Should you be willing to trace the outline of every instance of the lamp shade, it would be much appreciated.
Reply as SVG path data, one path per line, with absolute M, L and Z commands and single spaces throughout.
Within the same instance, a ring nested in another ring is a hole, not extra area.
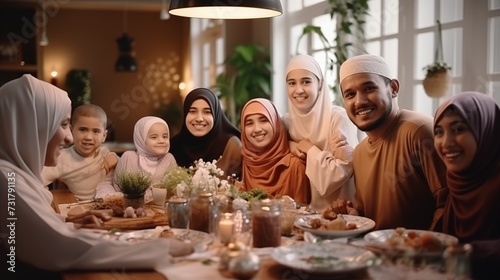
M 170 14 L 178 16 L 199 18 L 220 19 L 243 19 L 266 18 L 278 16 L 282 14 L 283 12 L 280 0 L 197 0 L 171 0 L 169 11 Z
M 133 56 L 132 45 L 134 40 L 126 33 L 125 33 L 116 40 L 117 42 L 120 54 L 115 65 L 115 70 L 119 72 L 135 72 L 137 69 L 137 65 L 134 57 Z

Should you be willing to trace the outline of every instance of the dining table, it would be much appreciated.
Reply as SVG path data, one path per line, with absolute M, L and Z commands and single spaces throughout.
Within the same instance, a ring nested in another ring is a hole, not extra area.
M 219 269 L 219 264 L 215 261 L 208 261 L 214 259 L 210 252 L 218 252 L 212 247 L 205 253 L 205 257 L 193 260 L 188 258 L 169 264 L 168 273 L 161 273 L 152 269 L 148 270 L 115 269 L 111 270 L 72 270 L 61 272 L 61 279 L 68 280 L 98 280 L 119 279 L 128 280 L 132 279 L 149 280 L 158 280 L 197 279 L 235 279 L 232 274 Z M 267 280 L 280 279 L 298 279 L 302 280 L 319 279 L 340 279 L 367 280 L 386 279 L 390 276 L 394 276 L 397 271 L 383 271 L 379 270 L 369 274 L 369 269 L 364 269 L 332 274 L 318 273 L 313 273 L 293 268 L 279 263 L 270 256 L 270 252 L 275 248 L 251 248 L 258 255 L 260 262 L 260 269 L 251 279 Z M 69 190 L 61 190 L 57 189 L 51 191 L 53 195 L 53 201 L 52 206 L 58 214 L 60 211 L 59 205 L 78 202 Z M 293 236 L 282 237 L 282 245 L 291 246 L 299 245 L 304 243 L 303 232 L 301 237 L 300 231 L 295 232 Z M 430 274 L 429 279 L 438 279 L 433 271 L 434 274 Z M 224 246 L 219 243 L 211 246 Z M 346 243 L 343 238 L 339 242 Z M 438 274 L 444 278 L 444 274 Z M 169 278 L 165 275 L 173 275 Z M 407 277 L 401 279 L 412 279 Z

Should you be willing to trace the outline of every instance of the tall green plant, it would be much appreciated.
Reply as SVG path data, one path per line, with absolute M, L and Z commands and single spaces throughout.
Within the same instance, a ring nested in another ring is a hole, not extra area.
M 340 65 L 347 60 L 356 44 L 353 42 L 360 41 L 361 45 L 364 40 L 364 26 L 365 22 L 364 18 L 368 13 L 369 8 L 368 3 L 369 0 L 328 0 L 330 6 L 328 11 L 332 20 L 336 17 L 336 25 L 333 30 L 328 30 L 336 33 L 333 42 L 329 42 L 322 30 L 321 26 L 308 25 L 304 27 L 303 32 L 299 38 L 297 43 L 296 52 L 298 53 L 299 44 L 303 37 L 310 35 L 318 35 L 323 45 L 323 50 L 326 53 L 327 61 L 325 61 L 326 69 L 331 71 L 336 69 L 336 79 L 332 90 L 337 95 L 339 94 L 338 83 L 339 76 L 338 76 Z M 336 103 L 339 103 L 340 98 L 336 98 Z
M 269 52 L 265 47 L 254 44 L 240 45 L 236 46 L 234 53 L 225 58 L 224 64 L 228 67 L 226 72 L 217 76 L 215 88 L 220 93 L 220 97 L 226 99 L 228 104 L 227 113 L 228 117 L 232 123 L 238 125 L 241 109 L 248 100 L 259 97 L 266 98 L 270 98 L 271 94 L 271 76 L 272 70 Z
M 68 94 L 72 102 L 72 108 L 73 110 L 77 107 L 83 104 L 89 104 L 91 100 L 90 72 L 88 70 L 72 69 L 67 74 L 66 82 L 66 86 Z

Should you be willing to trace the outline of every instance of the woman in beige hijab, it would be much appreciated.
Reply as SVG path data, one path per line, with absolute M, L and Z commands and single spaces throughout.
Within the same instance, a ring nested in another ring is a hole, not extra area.
M 3 222 L 13 226 L 7 227 L 4 223 L 0 230 L 1 252 L 4 257 L 14 252 L 15 271 L 9 275 L 9 279 L 22 276 L 28 268 L 35 268 L 46 271 L 60 271 L 72 269 L 96 270 L 109 269 L 147 269 L 158 268 L 162 265 L 168 265 L 171 255 L 183 255 L 192 252 L 192 247 L 185 243 L 171 239 L 160 239 L 134 244 L 123 241 L 105 239 L 99 234 L 75 228 L 77 223 L 96 223 L 96 227 L 110 218 L 100 213 L 87 212 L 73 219 L 65 218 L 55 213 L 51 206 L 53 197 L 50 191 L 45 188 L 41 174 L 44 165 L 54 166 L 62 148 L 73 141 L 69 125 L 71 103 L 67 93 L 52 85 L 37 79 L 28 74 L 0 86 L 0 129 L 4 134 L 0 139 L 0 197 L 1 205 L 0 216 Z M 44 278 L 40 273 L 34 278 Z
M 288 107 L 289 111 L 283 118 L 287 126 L 291 140 L 290 146 L 292 151 L 301 157 L 306 158 L 306 173 L 311 183 L 312 200 L 310 205 L 313 210 L 320 211 L 328 207 L 330 203 L 338 198 L 343 198 L 350 201 L 354 201 L 354 187 L 352 177 L 353 170 L 352 163 L 352 156 L 353 148 L 358 144 L 357 129 L 348 118 L 344 108 L 332 104 L 328 90 L 328 86 L 326 82 L 321 69 L 313 57 L 306 55 L 299 55 L 292 58 L 286 67 L 286 80 L 288 92 Z

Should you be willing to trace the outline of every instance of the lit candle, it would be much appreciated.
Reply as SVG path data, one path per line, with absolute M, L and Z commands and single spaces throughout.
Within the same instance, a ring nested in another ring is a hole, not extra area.
M 234 223 L 232 219 L 232 214 L 230 213 L 224 213 L 224 216 L 219 223 L 219 230 L 218 228 L 219 238 L 220 242 L 225 245 L 229 244 L 231 242 L 233 234 L 233 229 Z

